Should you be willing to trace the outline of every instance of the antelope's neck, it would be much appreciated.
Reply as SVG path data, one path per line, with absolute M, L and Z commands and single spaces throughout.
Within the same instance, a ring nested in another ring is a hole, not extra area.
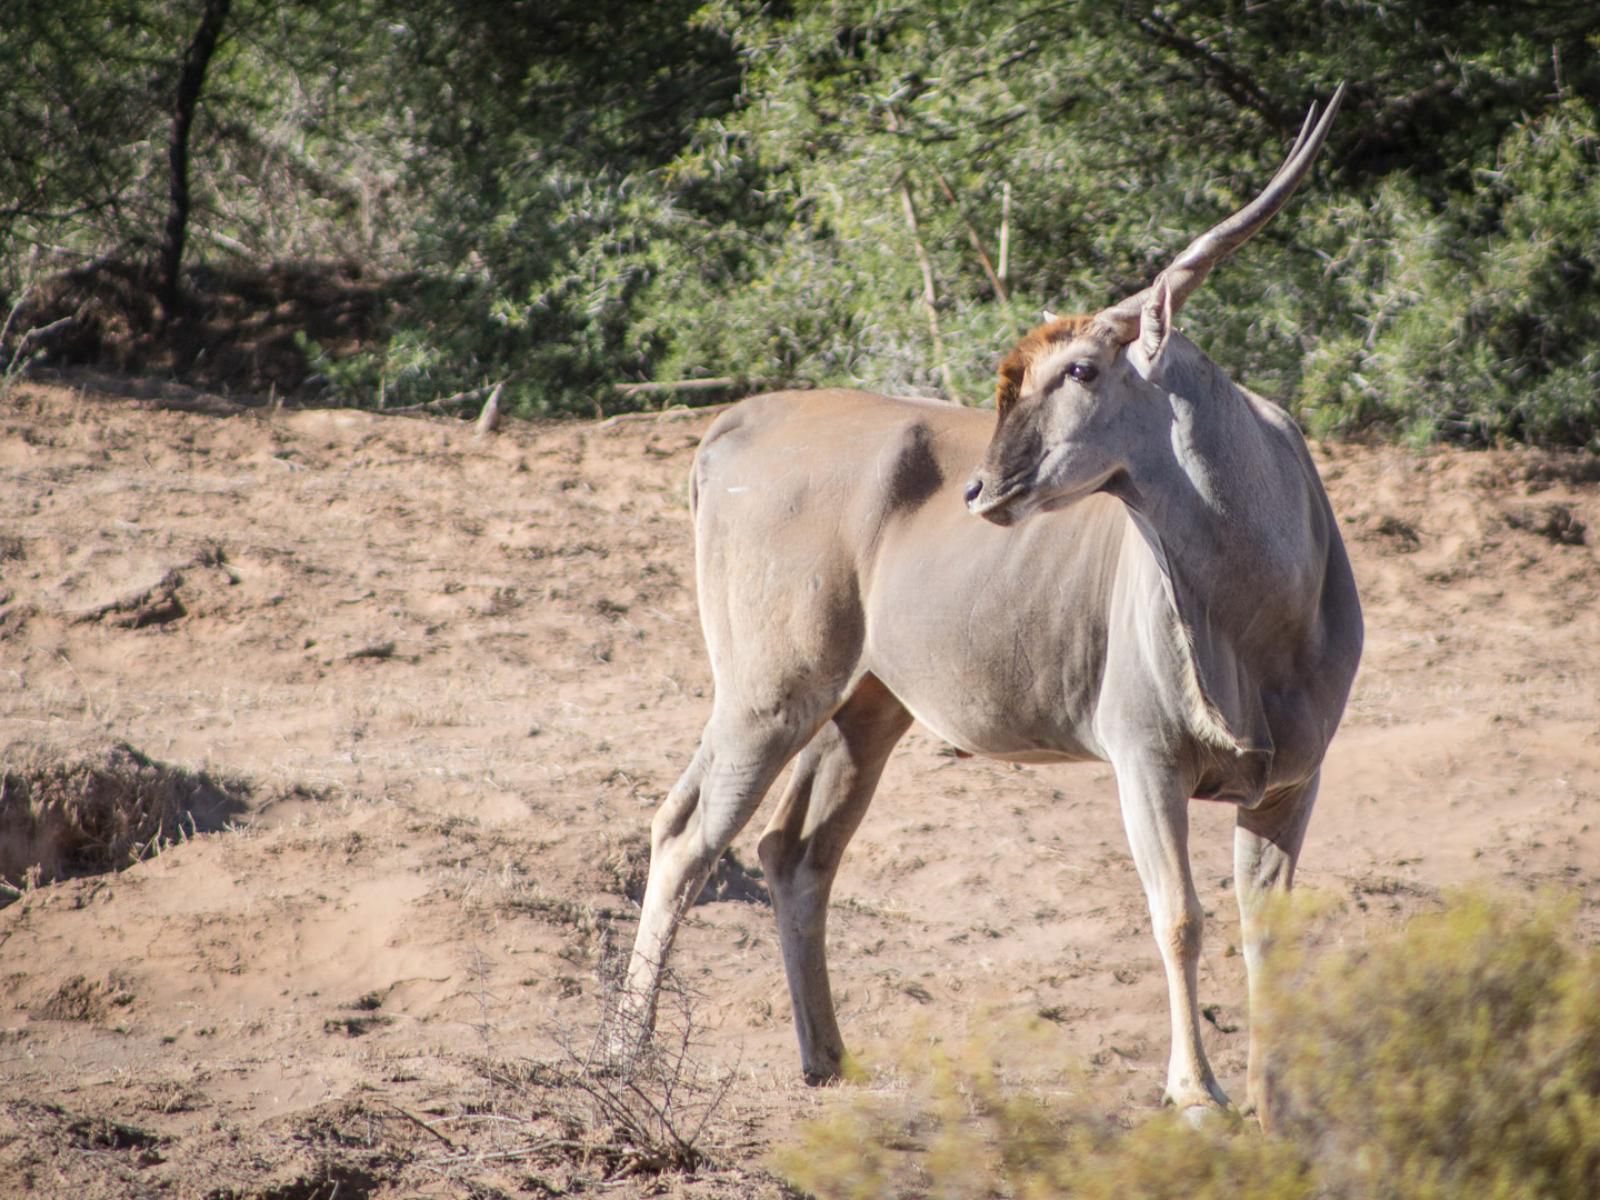
M 1124 497 L 1174 586 L 1203 608 L 1203 618 L 1242 651 L 1260 643 L 1280 650 L 1311 633 L 1326 564 L 1327 540 L 1321 508 L 1296 447 L 1258 413 L 1248 398 L 1217 372 L 1221 386 L 1198 401 L 1172 393 L 1170 439 L 1130 479 L 1134 495 Z

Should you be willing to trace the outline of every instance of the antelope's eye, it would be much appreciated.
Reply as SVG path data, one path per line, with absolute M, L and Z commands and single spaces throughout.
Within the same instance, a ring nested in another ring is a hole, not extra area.
M 1078 382 L 1086 384 L 1093 382 L 1098 376 L 1098 368 L 1093 362 L 1081 361 L 1070 365 L 1067 370 L 1068 376 Z

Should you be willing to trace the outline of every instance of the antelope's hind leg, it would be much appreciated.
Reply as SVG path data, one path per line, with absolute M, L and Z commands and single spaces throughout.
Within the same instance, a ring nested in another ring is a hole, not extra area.
M 833 1004 L 826 960 L 826 919 L 831 888 L 846 847 L 866 812 L 889 754 L 911 723 L 911 716 L 876 678 L 868 674 L 801 753 L 787 789 L 759 843 L 760 859 L 771 890 L 806 1082 L 814 1085 L 831 1081 L 843 1073 L 846 1055 Z
M 1270 1053 L 1260 1033 L 1261 1009 L 1267 994 L 1271 935 L 1269 905 L 1274 896 L 1286 894 L 1292 886 L 1295 869 L 1318 792 L 1320 772 L 1302 785 L 1270 798 L 1270 802 L 1254 810 L 1240 810 L 1236 819 L 1234 882 L 1241 920 L 1243 950 L 1248 976 L 1250 1030 L 1246 1112 L 1253 1112 L 1269 1132 L 1274 1118 L 1272 1099 L 1273 1081 Z
M 666 797 L 653 819 L 649 873 L 633 950 L 608 1039 L 613 1053 L 624 1053 L 650 1035 L 663 968 L 681 919 L 703 887 L 720 856 L 750 819 L 778 774 L 808 740 L 838 699 L 814 706 L 797 706 L 786 714 L 759 716 L 753 707 L 718 700 L 690 765 Z

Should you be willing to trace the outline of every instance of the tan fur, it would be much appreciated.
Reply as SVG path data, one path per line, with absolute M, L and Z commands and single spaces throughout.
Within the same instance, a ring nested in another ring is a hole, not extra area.
M 1338 103 L 1302 132 L 1288 161 L 1257 199 L 1193 243 L 1150 287 L 1092 316 L 1053 317 L 1021 338 L 1000 365 L 996 417 L 954 405 L 836 390 L 768 394 L 748 400 L 715 422 L 695 459 L 696 590 L 716 686 L 702 741 L 653 825 L 651 868 L 628 972 L 607 1042 L 623 1054 L 649 1033 L 665 955 L 689 903 L 788 762 L 795 768 L 758 849 L 770 888 L 806 1080 L 838 1079 L 849 1066 L 828 979 L 825 924 L 834 876 L 892 749 L 914 720 L 961 750 L 1016 762 L 1109 761 L 1115 774 L 1132 856 L 1144 887 L 1167 981 L 1172 1028 L 1165 1097 L 1196 1113 L 1228 1104 L 1203 1050 L 1197 988 L 1202 912 L 1188 857 L 1186 799 L 1196 797 L 1237 804 L 1234 875 L 1252 996 L 1261 992 L 1267 897 L 1290 886 L 1328 744 L 1347 700 L 1363 642 L 1359 599 L 1335 521 L 1302 438 L 1280 411 L 1244 392 L 1171 324 L 1187 290 L 1271 217 L 1309 167 Z M 1268 1073 L 1259 1036 L 1251 1034 L 1248 1093 L 1269 1124 Z

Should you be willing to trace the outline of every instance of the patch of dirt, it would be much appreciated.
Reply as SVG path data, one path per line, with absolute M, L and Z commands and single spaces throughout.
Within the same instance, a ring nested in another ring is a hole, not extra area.
M 88 980 L 82 974 L 70 978 L 31 1013 L 35 1019 L 64 1021 L 103 1022 L 110 1016 L 114 1007 L 125 1006 L 133 1001 L 133 995 L 115 984 Z
M 18 885 L 35 886 L 68 875 L 120 869 L 178 839 L 223 828 L 252 803 L 247 782 L 155 762 L 128 744 L 89 735 L 86 745 L 51 745 L 36 732 L 0 747 L 0 908 L 22 894 Z M 135 630 L 157 622 L 116 620 L 115 627 Z
M 1574 514 L 1572 505 L 1564 503 L 1543 503 L 1508 508 L 1505 515 L 1508 525 L 1515 529 L 1536 533 L 1557 544 L 1579 546 L 1587 544 L 1587 523 Z
M 630 941 L 652 811 L 691 757 L 710 699 L 696 611 L 684 476 L 707 419 L 511 427 L 484 441 L 459 425 L 339 411 L 179 410 L 31 384 L 0 406 L 0 733 L 7 782 L 3 815 L 78 802 L 88 858 L 57 850 L 58 875 L 6 866 L 15 897 L 0 919 L 0 1195 L 277 1197 L 609 1194 L 778 1197 L 764 1150 L 831 1099 L 802 1085 L 773 919 L 756 863 L 757 819 L 691 913 L 674 964 L 697 1001 L 707 1068 L 730 1089 L 695 1175 L 645 1173 L 650 1153 L 607 1138 L 560 1071 L 596 1034 L 610 955 Z M 1330 760 L 1299 879 L 1342 900 L 1332 936 L 1355 941 L 1436 903 L 1441 890 L 1470 882 L 1573 894 L 1586 933 L 1600 936 L 1600 560 L 1600 475 L 1575 456 L 1329 447 L 1317 451 L 1367 605 L 1368 649 Z M 896 753 L 840 875 L 830 915 L 833 985 L 846 1038 L 886 1088 L 901 1046 L 1042 1018 L 1060 1054 L 1019 1083 L 1045 1085 L 1072 1064 L 1113 1116 L 1156 1106 L 1166 1069 L 1166 994 L 1107 767 L 1019 767 L 954 756 L 917 728 Z M 1191 812 L 1195 878 L 1209 918 L 1200 976 L 1207 1050 L 1229 1089 L 1241 1093 L 1247 1035 L 1231 878 L 1231 812 L 1199 803 Z M 93 819 L 96 771 L 115 760 L 124 792 L 168 791 L 163 817 L 128 816 L 125 853 Z

